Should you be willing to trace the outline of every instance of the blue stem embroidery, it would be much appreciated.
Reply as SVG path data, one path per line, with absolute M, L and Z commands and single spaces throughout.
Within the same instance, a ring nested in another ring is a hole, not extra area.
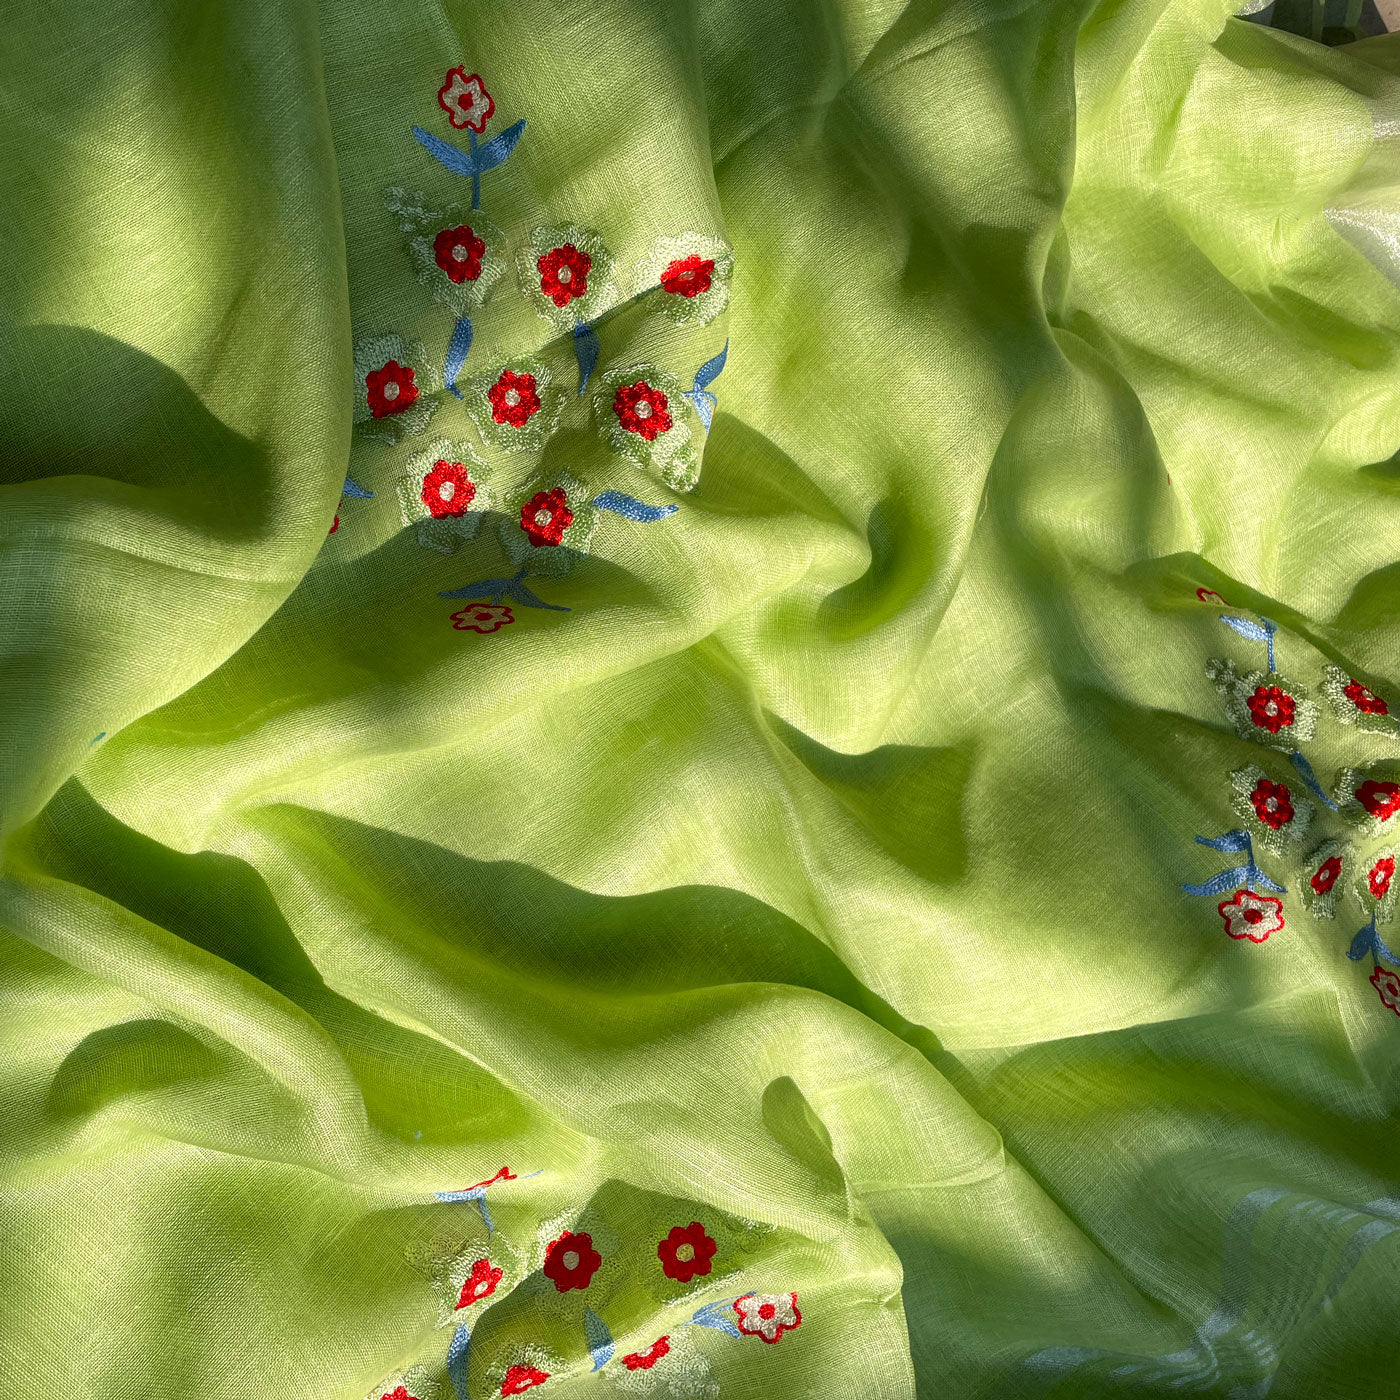
M 522 581 L 527 573 L 525 565 L 511 578 L 498 578 L 488 579 L 453 590 L 442 592 L 438 596 L 447 599 L 462 599 L 483 600 L 498 604 L 507 596 L 524 606 L 549 610 L 570 611 L 568 607 L 546 603 L 525 586 Z
M 615 1351 L 615 1345 L 611 1332 L 601 1318 L 589 1308 L 585 1308 L 584 1320 L 585 1333 L 593 1363 L 592 1370 L 597 1372 L 611 1359 Z
M 472 176 L 472 202 L 471 206 L 474 211 L 480 209 L 480 173 L 477 169 Z M 468 134 L 470 153 L 475 160 L 478 150 L 478 144 L 475 130 L 469 127 Z
M 473 328 L 470 318 L 464 315 L 457 319 L 449 342 L 444 369 L 444 380 L 453 395 L 459 400 L 464 396 L 457 387 L 456 381 L 469 353 L 473 339 Z
M 588 383 L 595 368 L 600 354 L 600 344 L 595 330 L 588 323 L 581 323 L 575 326 L 573 334 L 573 344 L 579 368 L 579 397 L 584 394 Z
M 1248 619 L 1222 614 L 1220 620 L 1239 634 L 1247 639 L 1264 642 L 1267 647 L 1268 669 L 1271 673 L 1275 671 L 1275 657 L 1274 638 L 1278 625 L 1266 617 L 1260 616 L 1260 623 L 1254 623 Z
M 344 483 L 342 495 L 358 499 L 370 499 L 374 498 L 374 492 L 361 487 L 347 476 Z
M 693 1324 L 711 1328 L 722 1331 L 736 1339 L 741 1339 L 741 1334 L 736 1323 L 730 1315 L 732 1311 L 732 1300 L 722 1300 L 702 1307 L 694 1314 L 691 1320 Z
M 1370 923 L 1356 934 L 1346 956 L 1353 961 L 1360 961 L 1369 953 L 1373 961 L 1378 964 L 1382 959 L 1400 968 L 1400 956 L 1390 949 L 1377 931 L 1374 914 Z
M 613 490 L 601 492 L 591 503 L 601 509 L 616 513 L 634 522 L 649 523 L 664 519 L 678 510 L 678 505 L 673 503 L 665 506 L 651 506 L 629 495 Z
M 691 402 L 707 433 L 710 429 L 714 412 L 717 408 L 717 396 L 707 388 L 721 373 L 726 363 L 729 344 L 728 339 L 719 353 L 703 364 L 695 373 L 693 387 L 690 391 L 685 391 L 684 397 Z
M 1252 840 L 1246 831 L 1236 829 L 1214 838 L 1197 835 L 1196 842 L 1222 852 L 1247 852 L 1247 863 L 1221 872 L 1201 884 L 1182 883 L 1181 888 L 1187 893 L 1200 896 L 1211 896 L 1248 886 L 1255 886 L 1279 894 L 1287 893 L 1286 889 L 1274 882 L 1261 871 L 1255 862 L 1252 851 Z
M 485 1198 L 488 1187 L 496 1182 L 493 1181 L 466 1190 L 435 1193 L 435 1199 L 444 1203 L 468 1203 L 475 1204 L 479 1210 L 489 1235 L 494 1233 L 494 1224 Z M 521 1178 L 510 1178 L 524 1180 L 530 1179 L 541 1174 L 542 1169 Z
M 449 170 L 474 181 L 474 204 L 480 176 L 503 163 L 512 152 L 526 125 L 523 118 L 485 143 L 477 145 L 473 135 L 471 151 L 465 151 L 415 125 L 412 130 L 414 136 L 430 155 Z
M 463 1325 L 456 1329 L 449 1345 L 446 1364 L 447 1373 L 459 1400 L 469 1400 L 467 1389 L 467 1374 L 470 1351 L 470 1334 L 467 1326 Z
M 1339 810 L 1338 805 L 1323 791 L 1309 762 L 1300 751 L 1292 754 L 1292 761 L 1306 785 L 1325 805 L 1335 812 Z

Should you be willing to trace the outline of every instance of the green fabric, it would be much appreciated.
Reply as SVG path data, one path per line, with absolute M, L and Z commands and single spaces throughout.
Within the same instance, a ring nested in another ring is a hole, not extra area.
M 628 0 L 346 4 L 69 0 L 7 13 L 0 70 L 0 1214 L 0 1377 L 14 1396 L 465 1400 L 500 1394 L 516 1364 L 549 1372 L 543 1396 L 818 1397 L 1378 1396 L 1393 1393 L 1398 1298 L 1397 1036 L 1382 951 L 1346 956 L 1368 896 L 1303 902 L 1313 838 L 1375 856 L 1387 832 L 1333 775 L 1394 773 L 1396 728 L 1346 723 L 1349 677 L 1399 701 L 1400 53 L 1387 37 L 1333 49 L 1230 17 L 1221 0 Z M 489 297 L 436 277 L 424 229 L 471 218 L 471 181 L 439 163 L 411 128 L 471 153 L 437 96 L 459 63 L 495 100 L 481 146 L 525 120 L 516 148 L 480 177 Z M 1302 747 L 1323 797 L 1206 662 L 1266 673 L 1263 619 L 1316 733 Z M 1198 885 L 1246 857 L 1194 843 L 1241 828 L 1284 922 L 1260 942 Z M 543 296 L 534 258 L 567 229 L 596 262 L 584 335 Z M 537 374 L 545 431 L 515 449 L 481 397 L 506 365 Z M 1231 775 L 1254 765 L 1312 811 L 1308 844 L 1290 852 Z M 421 479 L 442 451 L 482 476 L 476 515 L 434 518 Z M 618 426 L 613 396 L 650 373 L 676 423 L 653 442 Z M 417 415 L 373 417 L 366 374 L 393 356 L 418 367 Z M 718 280 L 708 303 L 662 291 L 673 240 L 708 251 Z M 558 1289 L 546 1251 L 563 1232 L 588 1233 L 602 1263 L 587 1288 Z M 798 1295 L 801 1321 L 767 1342 L 738 1332 L 744 1294 Z M 696 1221 L 717 1245 L 709 1274 L 669 1278 L 657 1246 Z M 557 490 L 577 508 L 561 545 L 526 539 L 519 512 Z M 454 397 L 439 385 L 462 311 L 474 333 Z M 479 1258 L 503 1270 L 491 1296 L 454 1307 Z M 697 371 L 728 346 L 709 432 Z M 609 491 L 659 509 L 647 520 L 608 507 Z M 666 1335 L 673 1350 L 650 1367 L 623 1365 Z

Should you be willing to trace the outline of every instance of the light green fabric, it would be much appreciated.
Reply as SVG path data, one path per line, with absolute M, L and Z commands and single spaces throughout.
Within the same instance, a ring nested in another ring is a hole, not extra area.
M 1366 1396 L 1393 1394 L 1400 1214 L 1394 1111 L 1400 1020 L 1381 995 L 1385 958 L 1346 958 L 1362 904 L 1314 920 L 1298 861 L 1251 847 L 1285 920 L 1265 941 L 1228 936 L 1215 897 L 1184 892 L 1245 858 L 1195 844 L 1254 821 L 1232 807 L 1231 774 L 1254 762 L 1341 831 L 1285 752 L 1238 732 L 1203 668 L 1212 657 L 1263 673 L 1262 617 L 1276 624 L 1277 665 L 1321 706 L 1306 756 L 1330 800 L 1338 768 L 1390 773 L 1395 731 L 1343 725 L 1320 686 L 1328 663 L 1399 701 L 1400 53 L 1387 38 L 1335 50 L 1230 18 L 1221 0 L 625 0 L 349 4 L 71 0 L 7 13 L 0 62 L 0 986 L 0 1374 L 8 1394 L 107 1400 L 486 1398 L 521 1364 L 549 1373 L 543 1396 L 773 1397 Z M 436 162 L 411 128 L 469 150 L 437 99 L 457 64 L 495 100 L 481 143 L 525 120 L 517 147 L 482 178 L 482 209 L 509 245 L 458 384 L 532 356 L 557 429 L 520 453 L 442 388 L 422 433 L 377 441 L 356 341 L 420 342 L 423 393 L 443 371 L 457 311 L 416 277 L 402 201 L 471 207 L 471 182 Z M 595 376 L 582 396 L 570 314 L 548 320 L 531 301 L 532 231 L 574 226 L 598 238 Z M 664 384 L 701 469 L 694 491 L 608 416 L 634 367 Z M 733 274 L 719 315 L 659 315 L 666 240 L 693 240 Z M 424 517 L 415 460 L 476 460 L 492 505 L 460 530 Z M 564 546 L 533 546 L 517 529 L 522 499 L 558 487 L 578 509 Z M 603 1263 L 588 1287 L 559 1291 L 545 1253 L 564 1232 L 588 1233 Z M 717 1243 L 709 1275 L 669 1279 L 657 1245 L 695 1220 Z M 797 1295 L 801 1321 L 767 1342 L 737 1331 L 744 1294 Z M 686 390 L 728 343 L 710 432 Z M 503 1269 L 491 1297 L 453 1307 L 477 1257 Z M 453 625 L 472 602 L 513 612 L 494 632 Z M 675 512 L 638 521 L 597 502 L 608 491 Z M 622 1364 L 666 1335 L 673 1351 L 649 1368 Z

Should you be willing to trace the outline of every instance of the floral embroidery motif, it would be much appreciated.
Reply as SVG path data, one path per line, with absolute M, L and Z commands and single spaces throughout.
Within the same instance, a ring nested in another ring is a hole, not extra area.
M 507 266 L 505 236 L 496 225 L 468 204 L 455 202 L 431 203 L 425 194 L 394 187 L 386 192 L 386 207 L 396 218 L 401 231 L 409 235 L 404 245 L 417 280 L 427 287 L 434 299 L 460 317 L 477 311 L 497 288 Z
M 489 1258 L 482 1257 L 474 1262 L 471 1273 L 463 1283 L 456 1306 L 459 1310 L 467 1307 L 493 1294 L 505 1274 L 501 1268 L 493 1266 Z
M 449 70 L 438 94 L 439 104 L 448 115 L 449 123 L 456 129 L 470 129 L 479 134 L 484 132 L 488 121 L 495 111 L 495 102 L 477 74 L 467 75 L 461 66 Z
M 650 1370 L 659 1360 L 668 1355 L 671 1349 L 669 1336 L 662 1336 L 656 1340 L 645 1353 L 630 1353 L 621 1358 L 623 1364 L 629 1371 Z
M 1231 772 L 1230 779 L 1234 791 L 1233 806 L 1246 823 L 1252 834 L 1266 849 L 1281 851 L 1305 835 L 1312 817 L 1313 805 L 1283 783 L 1274 781 L 1256 764 Z
M 650 366 L 633 366 L 613 370 L 602 377 L 594 405 L 601 433 L 610 446 L 661 478 L 670 488 L 682 492 L 692 490 L 698 481 L 699 463 L 694 440 L 681 412 L 687 394 L 672 377 Z
M 1299 881 L 1305 906 L 1317 918 L 1333 918 L 1344 887 L 1341 883 L 1352 858 L 1348 843 L 1339 838 L 1329 838 L 1311 852 L 1304 863 Z
M 751 1293 L 735 1300 L 733 1308 L 738 1317 L 738 1329 L 743 1335 L 760 1337 L 765 1343 L 776 1344 L 784 1333 L 800 1326 L 802 1318 L 797 1306 L 797 1293 L 777 1294 L 763 1294 Z
M 528 481 L 508 507 L 500 526 L 503 547 L 512 562 L 525 565 L 533 574 L 560 575 L 569 572 L 577 558 L 589 552 L 599 513 L 581 482 L 566 473 L 555 473 Z
M 541 291 L 560 309 L 567 307 L 572 300 L 585 298 L 588 290 L 588 275 L 592 268 L 592 256 L 567 241 L 562 245 L 552 249 L 536 260 L 536 268 L 539 274 Z
M 730 344 L 727 340 L 721 351 L 698 368 L 694 376 L 693 388 L 685 393 L 685 397 L 693 405 L 706 433 L 710 431 L 713 415 L 718 405 L 717 397 L 708 387 L 724 369 Z
M 544 1384 L 550 1377 L 550 1373 L 529 1365 L 515 1364 L 508 1367 L 499 1392 L 504 1396 L 518 1395 L 530 1389 Z
M 605 310 L 613 287 L 613 260 L 599 233 L 573 224 L 555 227 L 542 227 L 532 230 L 518 261 L 522 287 L 537 311 L 559 329 L 567 332 L 595 319 Z
M 646 306 L 680 323 L 695 325 L 707 324 L 721 314 L 729 304 L 733 256 L 727 244 L 712 237 L 693 233 L 659 239 L 640 266 L 633 287 L 634 295 L 650 294 Z
M 550 1245 L 547 1251 L 542 1271 L 559 1292 L 587 1288 L 602 1261 L 600 1254 L 593 1247 L 591 1235 L 587 1233 L 576 1234 L 567 1231 Z
M 1391 715 L 1387 701 L 1349 673 L 1334 665 L 1324 667 L 1324 676 L 1321 688 L 1335 716 L 1342 723 L 1373 732 L 1395 734 L 1400 731 L 1400 721 Z
M 463 401 L 482 438 L 490 444 L 510 451 L 539 452 L 556 427 L 563 409 L 564 395 L 545 362 L 532 356 L 522 356 L 469 378 L 463 387 Z
M 1306 690 L 1274 672 L 1239 675 L 1230 661 L 1216 658 L 1206 664 L 1206 674 L 1225 699 L 1227 711 L 1241 736 L 1290 753 L 1302 742 L 1312 739 L 1318 709 Z
M 573 522 L 574 514 L 568 506 L 565 490 L 557 487 L 550 491 L 538 491 L 521 507 L 521 526 L 532 546 L 558 546 L 562 541 L 565 532 Z
M 1273 933 L 1283 928 L 1285 924 L 1282 900 L 1242 888 L 1229 900 L 1219 903 L 1217 908 L 1225 924 L 1227 934 L 1234 939 L 1245 939 L 1261 944 Z
M 465 444 L 441 439 L 409 460 L 406 474 L 398 479 L 397 489 L 405 524 L 413 524 L 421 546 L 446 554 L 453 553 L 476 534 L 484 511 L 492 507 L 495 498 L 489 484 L 490 471 Z
M 1400 975 L 1389 969 L 1383 968 L 1377 964 L 1369 980 L 1377 990 L 1382 1003 L 1400 1017 Z
M 407 1370 L 395 1372 L 377 1385 L 366 1395 L 365 1400 L 436 1400 L 440 1389 L 429 1377 L 423 1367 L 415 1365 Z
M 688 1226 L 672 1228 L 667 1237 L 658 1244 L 657 1253 L 666 1276 L 683 1283 L 689 1282 L 692 1278 L 709 1274 L 717 1247 L 715 1240 L 709 1235 L 702 1223 L 693 1221 Z
M 354 349 L 355 401 L 353 419 L 364 436 L 395 443 L 424 429 L 438 407 L 437 394 L 442 386 L 435 371 L 427 362 L 423 346 L 392 334 L 367 338 L 356 342 Z
M 470 630 L 482 634 L 493 633 L 515 621 L 512 610 L 506 606 L 478 603 L 450 615 L 455 630 Z
M 1212 606 L 1227 607 L 1231 606 L 1218 592 L 1199 586 L 1196 590 L 1196 596 L 1201 602 Z
M 1363 906 L 1371 912 L 1372 923 L 1389 923 L 1394 919 L 1395 906 L 1400 887 L 1395 881 L 1396 859 L 1393 848 L 1384 848 L 1369 854 L 1364 870 L 1357 876 L 1356 893 Z

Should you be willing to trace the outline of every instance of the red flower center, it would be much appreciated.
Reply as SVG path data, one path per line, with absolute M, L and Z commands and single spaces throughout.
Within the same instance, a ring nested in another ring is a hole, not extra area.
M 413 369 L 391 360 L 379 369 L 370 371 L 366 376 L 367 399 L 373 417 L 380 418 L 405 411 L 420 397 Z
M 715 265 L 714 260 L 692 255 L 685 258 L 672 261 L 662 273 L 660 281 L 662 288 L 668 293 L 681 295 L 687 298 L 694 298 L 710 289 Z
M 662 390 L 652 387 L 643 380 L 620 386 L 616 391 L 613 408 L 620 425 L 627 431 L 638 434 L 647 442 L 652 442 L 662 433 L 670 430 L 673 426 L 668 397 Z
M 771 1303 L 763 1303 L 758 1310 L 758 1316 L 763 1320 L 767 1321 L 773 1319 L 776 1315 L 776 1307 Z
M 476 485 L 470 481 L 463 463 L 438 460 L 424 478 L 421 490 L 421 499 L 434 518 L 457 517 L 465 514 L 477 493 Z
M 521 509 L 521 526 L 533 546 L 556 546 L 560 544 L 564 533 L 573 522 L 574 514 L 568 506 L 564 488 L 556 488 L 547 492 L 537 492 Z
M 1344 688 L 1344 694 L 1358 710 L 1364 713 L 1384 716 L 1388 714 L 1388 705 L 1384 700 L 1354 678 L 1351 678 L 1348 685 Z
M 481 274 L 485 243 L 468 224 L 442 230 L 436 235 L 433 246 L 436 264 L 453 283 L 459 284 L 465 281 L 476 280 Z
M 557 307 L 564 308 L 574 299 L 586 296 L 588 289 L 588 276 L 592 268 L 592 256 L 570 243 L 566 243 L 538 257 L 537 265 L 542 293 L 551 298 Z
M 1249 908 L 1243 912 L 1244 921 L 1252 925 L 1262 921 L 1264 917 L 1263 912 L 1256 908 Z
M 1318 894 L 1325 894 L 1332 889 L 1341 872 L 1342 862 L 1339 857 L 1334 856 L 1329 858 L 1321 864 L 1311 877 L 1310 883 L 1314 891 Z
M 494 421 L 511 427 L 524 427 L 541 406 L 535 375 L 505 370 L 488 391 L 488 399 Z
M 1356 789 L 1355 795 L 1359 803 L 1367 813 L 1382 821 L 1386 821 L 1400 809 L 1400 784 L 1367 779 Z

